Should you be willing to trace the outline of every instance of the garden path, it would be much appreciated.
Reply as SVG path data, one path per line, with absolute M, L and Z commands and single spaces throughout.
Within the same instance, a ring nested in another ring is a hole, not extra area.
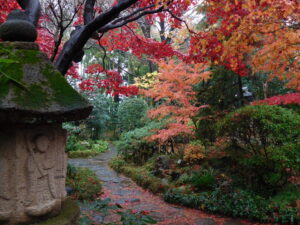
M 157 221 L 159 225 L 245 225 L 254 224 L 245 221 L 237 220 L 233 220 L 230 218 L 222 217 L 205 213 L 199 210 L 191 209 L 184 207 L 166 203 L 161 197 L 154 195 L 146 190 L 143 189 L 134 183 L 131 179 L 117 173 L 108 166 L 108 161 L 117 154 L 114 146 L 110 146 L 110 151 L 105 152 L 94 158 L 86 159 L 70 159 L 68 162 L 77 167 L 84 167 L 92 169 L 102 181 L 103 185 L 103 191 L 104 193 L 102 197 L 107 197 L 111 199 L 113 203 L 117 203 L 125 208 L 137 211 L 143 211 L 147 212 Z M 94 216 L 94 218 L 99 224 L 104 223 L 113 222 L 114 217 L 105 217 L 103 223 L 103 217 L 99 216 Z M 82 210 L 86 210 L 83 207 Z

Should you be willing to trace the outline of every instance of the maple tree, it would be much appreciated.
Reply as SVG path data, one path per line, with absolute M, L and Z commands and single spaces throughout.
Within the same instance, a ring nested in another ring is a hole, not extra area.
M 158 80 L 158 78 L 157 78 L 159 74 L 156 71 L 152 73 L 148 73 L 141 77 L 139 77 L 135 78 L 135 85 L 140 88 L 142 89 L 146 89 L 153 88 L 156 83 Z
M 15 9 L 20 8 L 17 2 L 15 1 L 11 1 L 1 0 L 0 3 L 0 24 L 4 22 L 6 19 L 8 13 L 13 9 Z
M 263 100 L 252 102 L 252 105 L 268 104 L 269 105 L 286 105 L 293 104 L 300 105 L 300 93 L 290 93 L 288 94 L 275 96 L 268 98 L 267 98 Z
M 90 75 L 88 79 L 84 79 L 79 85 L 79 87 L 83 90 L 93 91 L 97 88 L 105 90 L 107 94 L 111 94 L 113 96 L 123 95 L 127 96 L 136 95 L 138 92 L 138 88 L 135 86 L 124 86 L 123 84 L 123 80 L 119 72 L 118 71 L 110 70 L 106 70 L 99 64 L 92 64 L 87 67 L 87 68 L 85 72 Z M 105 76 L 101 80 L 101 75 Z
M 268 73 L 270 79 L 276 77 L 288 81 L 288 87 L 300 90 L 299 81 L 299 71 L 300 67 L 299 60 L 299 42 L 300 28 L 299 24 L 300 8 L 300 3 L 296 0 L 289 0 L 285 1 L 279 0 L 232 0 L 228 1 L 224 0 L 219 1 L 213 0 L 208 0 L 203 2 L 207 20 L 208 26 L 207 30 L 193 34 L 191 39 L 190 56 L 187 60 L 196 61 L 200 61 L 207 60 L 215 64 L 222 64 L 234 71 L 241 76 L 246 76 L 252 72 L 263 71 Z M 251 66 L 251 72 L 248 66 Z
M 191 117 L 195 116 L 199 109 L 207 106 L 195 106 L 195 93 L 192 86 L 201 81 L 209 78 L 210 72 L 206 70 L 206 66 L 202 64 L 187 65 L 182 62 L 178 63 L 172 60 L 168 62 L 160 61 L 158 63 L 160 70 L 157 78 L 158 80 L 152 88 L 147 90 L 142 90 L 142 93 L 147 97 L 149 97 L 160 103 L 157 107 L 149 111 L 149 116 L 160 120 L 165 119 L 167 120 L 165 129 L 157 130 L 155 134 L 150 137 L 151 140 L 157 140 L 161 143 L 164 143 L 179 135 L 193 135 L 193 127 Z

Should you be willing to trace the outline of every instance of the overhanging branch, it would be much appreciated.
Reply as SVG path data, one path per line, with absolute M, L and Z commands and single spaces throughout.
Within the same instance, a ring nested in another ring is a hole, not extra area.
M 128 8 L 137 2 L 139 0 L 123 0 L 106 12 L 103 13 L 81 28 L 76 31 L 71 37 L 69 41 L 65 44 L 61 53 L 55 63 L 56 68 L 64 75 L 67 71 L 70 66 L 71 66 L 73 58 L 77 52 L 81 51 L 86 43 L 93 34 L 95 32 L 100 28 L 111 22 L 119 16 L 120 12 Z
M 163 11 L 164 7 L 162 5 L 160 8 L 153 10 L 151 10 L 145 11 L 136 16 L 131 18 L 128 16 L 125 17 L 130 19 L 125 20 L 125 18 L 123 22 L 122 22 L 115 24 L 114 25 L 115 20 L 113 23 L 109 24 L 106 25 L 98 30 L 99 32 L 104 33 L 102 32 L 107 32 L 109 30 L 121 27 L 131 22 L 135 21 L 140 18 L 146 15 L 157 13 Z M 122 21 L 123 18 L 121 18 L 117 20 L 120 21 Z

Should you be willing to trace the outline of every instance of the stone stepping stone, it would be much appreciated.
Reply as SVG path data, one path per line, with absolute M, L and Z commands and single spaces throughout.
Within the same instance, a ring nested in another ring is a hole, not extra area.
M 200 218 L 202 219 L 197 219 L 195 223 L 195 225 L 217 225 L 215 221 L 213 219 L 209 218 Z

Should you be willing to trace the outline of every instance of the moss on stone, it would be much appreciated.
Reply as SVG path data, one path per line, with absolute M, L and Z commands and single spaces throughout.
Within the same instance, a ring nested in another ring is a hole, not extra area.
M 0 43 L 0 57 L 3 58 L 8 58 L 14 60 L 16 60 L 17 63 L 24 64 L 34 64 L 40 62 L 40 56 L 41 54 L 39 50 L 33 49 L 24 49 L 16 48 L 15 49 L 14 44 L 7 45 L 7 44 Z M 20 60 L 21 58 L 21 62 Z
M 40 55 L 41 55 L 39 51 L 35 50 L 26 50 L 18 49 L 17 51 L 16 49 L 15 55 L 17 58 L 21 58 L 22 60 L 22 64 L 35 64 L 40 62 Z
M 80 209 L 77 203 L 74 201 L 68 198 L 69 199 L 65 200 L 62 206 L 62 209 L 59 215 L 42 222 L 36 223 L 33 225 L 74 225 L 78 224 L 79 215 L 80 213 Z
M 51 66 L 50 65 L 46 65 L 43 69 L 42 71 L 43 75 L 47 78 L 48 82 L 49 88 L 53 90 L 53 100 L 62 106 L 66 106 L 70 109 L 78 108 L 79 105 L 86 101 L 83 97 L 76 92 L 68 83 L 64 77 L 56 70 Z
M 15 93 L 17 93 L 17 95 L 14 99 L 15 102 L 20 105 L 33 109 L 38 109 L 43 107 L 47 107 L 49 103 L 49 100 L 47 94 L 43 88 L 37 85 L 32 85 L 28 88 L 30 89 L 24 88 L 19 88 L 15 90 Z
M 66 80 L 55 68 L 45 55 L 38 50 L 38 45 L 33 43 L 11 42 L 0 43 L 0 110 L 13 110 L 16 112 L 26 112 L 48 115 L 53 114 L 53 118 L 57 117 L 61 120 L 67 121 L 69 117 L 73 119 L 75 118 L 82 119 L 86 117 L 92 108 L 87 101 L 70 86 Z M 71 112 L 67 117 L 65 114 Z

